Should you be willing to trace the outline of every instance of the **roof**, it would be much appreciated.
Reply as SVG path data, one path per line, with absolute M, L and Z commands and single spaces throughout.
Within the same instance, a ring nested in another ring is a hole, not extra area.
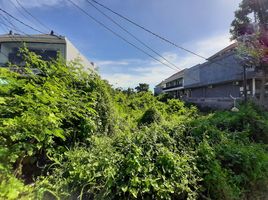
M 169 82 L 175 80 L 179 78 L 182 78 L 184 74 L 184 73 L 187 68 L 185 69 L 184 69 L 172 75 L 163 81 L 165 82 Z
M 50 34 L 45 34 L 27 35 L 15 34 L 17 33 L 13 34 L 6 34 L 0 35 L 0 42 L 4 43 L 5 42 L 14 42 L 14 41 L 18 42 L 22 41 L 25 42 L 29 42 L 36 43 L 34 42 L 43 43 L 54 43 L 65 44 L 66 42 L 65 37 L 61 36 L 58 36 Z
M 235 42 L 215 54 L 209 58 L 208 57 L 208 61 L 202 64 L 198 64 L 192 67 L 188 68 L 187 68 L 176 73 L 164 80 L 164 84 L 165 83 L 175 80 L 184 76 L 185 73 L 186 75 L 188 70 L 188 73 L 192 73 L 192 70 L 196 70 L 195 69 L 199 70 L 200 68 L 205 66 L 209 64 L 215 59 L 218 57 L 225 55 L 225 54 L 230 52 L 236 48 L 238 44 L 239 43 Z
M 235 49 L 238 45 L 238 43 L 236 42 L 234 43 L 233 43 L 230 45 L 226 47 L 212 56 L 208 58 L 208 60 L 212 60 L 219 56 L 221 56 L 223 54 Z

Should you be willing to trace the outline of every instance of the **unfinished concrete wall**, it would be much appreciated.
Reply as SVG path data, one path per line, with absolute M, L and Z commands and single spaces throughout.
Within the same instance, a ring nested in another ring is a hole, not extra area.
M 72 61 L 76 59 L 79 59 L 81 63 L 85 69 L 93 69 L 95 68 L 94 63 L 89 61 L 84 55 L 80 53 L 78 49 L 67 39 L 66 40 L 66 61 L 68 62 Z
M 195 66 L 186 70 L 185 69 L 184 78 L 184 87 L 195 87 L 220 83 L 230 81 L 237 80 L 241 80 L 243 77 L 243 68 L 238 62 L 236 56 L 234 52 L 229 52 L 219 57 L 212 61 L 207 62 L 203 64 Z

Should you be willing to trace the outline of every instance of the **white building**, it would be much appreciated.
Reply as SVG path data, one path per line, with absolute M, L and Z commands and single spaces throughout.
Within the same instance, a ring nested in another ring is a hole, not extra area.
M 49 60 L 57 58 L 58 53 L 68 62 L 76 59 L 80 59 L 81 63 L 86 69 L 90 68 L 91 69 L 95 69 L 95 63 L 91 62 L 83 55 L 75 47 L 66 37 L 54 35 L 53 32 L 51 34 L 47 34 L 27 35 L 14 34 L 11 32 L 8 34 L 0 35 L 0 66 L 4 66 L 8 62 L 15 64 L 20 65 L 22 61 L 18 53 L 19 49 L 25 44 L 29 50 L 34 52 L 39 55 L 45 60 Z

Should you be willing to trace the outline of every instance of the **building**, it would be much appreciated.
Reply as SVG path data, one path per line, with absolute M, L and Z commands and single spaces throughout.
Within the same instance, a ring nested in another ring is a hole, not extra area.
M 226 109 L 232 107 L 234 104 L 234 98 L 242 100 L 244 99 L 244 73 L 246 76 L 247 88 L 246 92 L 248 97 L 258 102 L 260 95 L 261 78 L 264 74 L 254 67 L 246 69 L 245 73 L 242 64 L 239 63 L 236 52 L 237 43 L 234 43 L 209 58 L 207 62 L 183 70 L 166 79 L 155 87 L 155 94 L 163 93 L 167 93 L 171 95 L 175 98 L 178 98 L 197 105 L 201 107 L 207 107 L 219 109 Z M 268 81 L 267 79 L 266 90 L 266 101 L 265 106 L 268 106 Z
M 18 55 L 19 49 L 25 45 L 30 51 L 34 52 L 42 57 L 42 59 L 47 60 L 56 59 L 59 53 L 67 62 L 78 58 L 81 62 L 85 68 L 95 69 L 95 63 L 91 62 L 76 49 L 75 47 L 66 37 L 54 35 L 53 31 L 49 34 L 26 35 L 14 34 L 11 32 L 8 34 L 0 35 L 0 66 L 5 66 L 9 62 L 19 65 L 23 65 L 22 58 Z

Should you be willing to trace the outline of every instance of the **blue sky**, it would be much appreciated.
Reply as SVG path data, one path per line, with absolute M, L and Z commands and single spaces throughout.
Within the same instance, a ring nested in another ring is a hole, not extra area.
M 138 83 L 143 82 L 149 83 L 152 87 L 166 78 L 176 72 L 159 63 L 130 46 L 91 20 L 65 0 L 19 0 L 33 15 L 56 32 L 67 37 L 88 59 L 96 62 L 99 67 L 99 72 L 103 78 L 107 80 L 116 87 L 135 87 Z M 229 27 L 234 16 L 234 12 L 237 8 L 241 0 L 97 0 L 114 10 L 126 16 L 140 24 L 180 45 L 196 52 L 206 57 L 210 56 L 226 46 L 230 43 Z M 147 44 L 169 60 L 177 65 L 180 69 L 204 62 L 204 60 L 185 52 L 159 40 L 151 35 L 124 21 L 116 16 L 111 15 L 113 18 Z M 100 14 L 84 0 L 73 0 L 78 4 L 85 9 L 95 17 L 131 41 L 137 43 Z M 0 0 L 1 7 L 11 13 L 18 18 L 40 29 L 43 28 L 26 18 L 15 7 L 10 1 L 12 1 L 18 7 L 16 0 Z M 15 24 L 28 33 L 34 33 L 34 32 L 18 24 Z M 0 33 L 5 32 L 0 27 Z

